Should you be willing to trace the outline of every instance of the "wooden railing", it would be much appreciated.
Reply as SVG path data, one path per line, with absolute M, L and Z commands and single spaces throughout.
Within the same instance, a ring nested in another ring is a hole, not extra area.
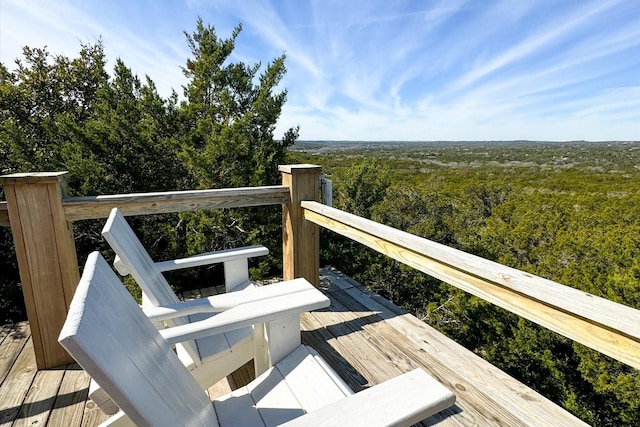
M 633 367 L 640 370 L 640 311 L 503 265 L 401 231 L 312 201 L 304 201 L 300 204 L 304 210 L 303 217 L 307 220 L 361 243 L 383 254 L 521 316 Z
M 301 200 L 318 200 L 320 167 L 313 165 L 286 165 L 280 167 L 283 185 L 277 186 L 191 191 L 185 191 L 96 196 L 92 197 L 67 197 L 64 181 L 66 172 L 12 174 L 0 177 L 7 202 L 0 202 L 0 226 L 11 226 L 27 314 L 30 324 L 38 369 L 53 368 L 72 362 L 71 358 L 57 342 L 58 336 L 79 279 L 79 270 L 73 234 L 72 221 L 106 218 L 113 207 L 119 207 L 124 215 L 142 215 L 196 210 L 274 205 L 283 205 L 283 276 L 287 279 L 306 276 L 313 284 L 318 285 L 319 250 L 317 226 L 302 220 Z
M 56 341 L 78 279 L 78 267 L 70 222 L 79 220 L 107 217 L 112 207 L 118 206 L 125 215 L 176 212 L 201 209 L 227 208 L 281 204 L 283 208 L 283 275 L 286 280 L 302 276 L 317 285 L 319 265 L 319 225 L 359 242 L 392 258 L 470 293 L 640 370 L 640 311 L 410 234 L 318 203 L 318 179 L 322 168 L 312 165 L 281 165 L 282 185 L 268 187 L 134 194 L 90 197 L 65 197 L 63 173 L 18 174 L 0 177 L 8 201 L 0 204 L 0 225 L 11 225 L 15 243 L 25 301 L 33 336 L 38 369 L 54 367 L 71 361 Z

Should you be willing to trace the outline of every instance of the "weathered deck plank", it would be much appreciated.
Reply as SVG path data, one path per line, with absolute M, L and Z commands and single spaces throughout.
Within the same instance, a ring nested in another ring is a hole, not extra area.
M 0 384 L 4 381 L 11 368 L 30 337 L 30 330 L 27 322 L 20 322 L 22 323 L 8 325 L 4 325 L 2 329 L 2 339 L 0 339 L 0 345 L 2 349 L 0 353 Z
M 393 304 L 372 293 L 352 280 L 345 280 L 343 275 L 326 270 L 322 272 L 331 280 L 333 286 L 344 290 L 328 294 L 330 298 L 344 302 L 352 312 L 361 312 L 368 309 L 375 313 L 379 320 L 369 317 L 369 322 L 361 328 L 363 332 L 384 342 L 386 347 L 402 353 L 450 388 L 458 397 L 457 404 L 448 412 L 460 411 L 440 421 L 443 425 L 457 425 L 456 418 L 465 417 L 467 412 L 473 413 L 474 421 L 462 422 L 467 425 L 474 422 L 488 423 L 492 425 L 575 425 L 585 424 L 561 408 L 445 336 L 413 316 L 405 313 L 398 307 L 390 308 Z
M 86 400 L 84 407 L 81 427 L 95 427 L 97 426 L 108 418 L 91 400 Z M 71 427 L 72 423 L 67 426 Z
M 30 337 L 18 354 L 0 388 L 0 427 L 11 426 L 18 416 L 25 398 L 36 374 L 36 366 L 33 345 Z
M 81 425 L 87 402 L 90 377 L 81 369 L 76 365 L 71 365 L 65 370 L 61 385 L 48 420 L 48 425 L 53 426 L 62 425 L 77 426 Z M 107 418 L 98 410 L 102 420 Z M 92 402 L 89 402 L 94 406 Z
M 17 417 L 12 427 L 20 427 L 40 425 L 46 425 L 61 385 L 64 374 L 64 370 L 59 370 L 41 371 L 37 372 L 24 400 Z
M 371 292 L 355 281 L 337 272 L 323 269 L 321 287 L 331 300 L 331 306 L 327 309 L 305 314 L 301 318 L 303 342 L 314 347 L 354 390 L 358 391 L 417 367 L 424 369 L 455 393 L 458 400 L 453 407 L 425 421 L 423 425 L 456 426 L 479 425 L 510 426 L 581 425 L 580 421 L 540 395 L 383 298 Z M 45 426 L 95 427 L 107 417 L 87 397 L 89 378 L 83 371 L 72 365 L 65 369 L 36 372 L 29 328 L 26 322 L 13 325 L 4 325 L 0 333 L 0 426 L 40 425 Z M 209 396 L 214 397 L 246 384 L 251 373 L 251 366 L 209 389 Z M 217 292 L 206 289 L 192 295 L 205 295 Z

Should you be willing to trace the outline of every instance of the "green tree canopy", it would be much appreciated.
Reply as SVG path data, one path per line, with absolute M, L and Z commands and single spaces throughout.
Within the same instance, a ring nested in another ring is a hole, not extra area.
M 297 127 L 287 131 L 282 140 L 274 141 L 274 130 L 286 98 L 286 90 L 277 90 L 286 72 L 283 55 L 265 66 L 230 61 L 241 26 L 236 28 L 228 40 L 218 38 L 214 28 L 198 20 L 195 32 L 185 34 L 192 56 L 182 69 L 188 78 L 182 101 L 175 92 L 167 98 L 161 97 L 149 76 L 142 80 L 120 59 L 116 60 L 111 76 L 106 70 L 106 58 L 102 41 L 81 46 L 77 59 L 51 54 L 44 48 L 25 47 L 13 71 L 0 63 L 0 168 L 3 174 L 32 171 L 69 170 L 68 189 L 69 195 L 89 195 L 266 185 L 279 183 L 278 164 L 286 163 L 287 147 L 297 139 Z M 132 224 L 153 256 L 157 258 L 172 258 L 203 251 L 256 243 L 266 244 L 274 255 L 260 264 L 262 273 L 277 268 L 280 258 L 280 219 L 277 209 L 239 209 L 234 211 L 196 212 L 179 215 L 159 215 L 131 218 Z M 0 232 L 3 275 L 0 279 L 0 305 L 9 320 L 24 317 L 15 257 L 9 229 L 3 228 Z M 107 249 L 100 239 L 100 221 L 81 221 L 74 224 L 77 248 L 81 257 L 97 248 Z M 185 278 L 174 280 L 181 286 L 204 281 L 218 272 L 204 269 L 193 273 L 199 279 Z

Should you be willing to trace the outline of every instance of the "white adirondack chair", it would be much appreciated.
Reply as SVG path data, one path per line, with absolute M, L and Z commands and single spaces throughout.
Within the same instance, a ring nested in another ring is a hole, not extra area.
M 102 235 L 116 253 L 115 268 L 123 275 L 131 274 L 143 291 L 143 307 L 168 306 L 180 302 L 161 272 L 179 269 L 220 263 L 224 263 L 225 287 L 226 292 L 233 292 L 253 288 L 255 284 L 250 282 L 248 272 L 248 258 L 265 255 L 269 252 L 264 246 L 255 246 L 208 253 L 184 259 L 154 263 L 118 208 L 113 208 L 102 230 Z M 253 355 L 252 328 L 246 327 L 241 329 L 176 344 L 176 351 L 180 359 L 203 388 L 208 388 L 252 359 Z M 107 414 L 111 415 L 117 412 L 118 408 L 96 381 L 92 381 L 89 394 L 92 400 Z M 184 317 L 168 319 L 164 322 L 171 326 L 186 324 L 209 317 L 216 313 L 194 313 Z M 156 327 L 163 327 L 162 322 L 157 322 Z
M 216 317 L 159 331 L 137 305 L 99 253 L 94 251 L 89 257 L 58 340 L 84 369 L 104 387 L 124 411 L 108 420 L 105 425 L 125 425 L 128 421 L 140 426 L 228 426 L 295 425 L 378 426 L 411 425 L 453 404 L 456 396 L 420 369 L 400 376 L 354 395 L 331 368 L 310 348 L 297 344 L 295 340 L 278 338 L 279 334 L 292 335 L 291 330 L 267 326 L 267 346 L 257 346 L 257 351 L 265 350 L 274 365 L 248 385 L 212 402 L 171 349 L 170 344 L 260 323 L 271 325 L 284 317 L 298 316 L 300 312 L 329 306 L 329 300 L 302 278 L 246 292 L 260 295 L 252 301 L 229 308 Z M 175 306 L 171 309 L 157 309 L 155 314 L 161 319 L 173 310 L 173 315 L 183 315 L 181 308 Z M 275 357 L 275 353 L 282 353 L 281 343 L 285 345 L 288 353 L 282 358 Z M 300 337 L 299 328 L 296 332 L 298 342 Z

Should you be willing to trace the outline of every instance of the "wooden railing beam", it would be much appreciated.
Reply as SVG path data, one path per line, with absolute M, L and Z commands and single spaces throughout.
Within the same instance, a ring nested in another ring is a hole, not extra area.
M 232 208 L 286 204 L 289 199 L 289 189 L 282 186 L 266 186 L 264 187 L 248 187 L 224 189 L 184 191 L 108 195 L 85 197 L 70 197 L 63 200 L 65 215 L 69 221 L 74 221 L 87 219 L 106 218 L 113 207 L 118 207 L 124 216 L 155 214 L 210 209 Z
M 289 188 L 281 186 L 265 186 L 263 187 L 250 187 L 226 189 L 144 193 L 75 197 L 65 197 L 62 202 L 66 218 L 71 222 L 81 220 L 107 218 L 113 207 L 118 207 L 125 216 L 153 214 L 209 209 L 234 208 L 286 204 L 289 199 Z M 7 202 L 0 202 L 0 226 L 10 226 Z
M 640 370 L 640 311 L 618 303 L 469 254 L 354 215 L 313 202 L 301 202 L 305 219 L 365 245 L 394 259 L 461 289 L 631 366 Z

